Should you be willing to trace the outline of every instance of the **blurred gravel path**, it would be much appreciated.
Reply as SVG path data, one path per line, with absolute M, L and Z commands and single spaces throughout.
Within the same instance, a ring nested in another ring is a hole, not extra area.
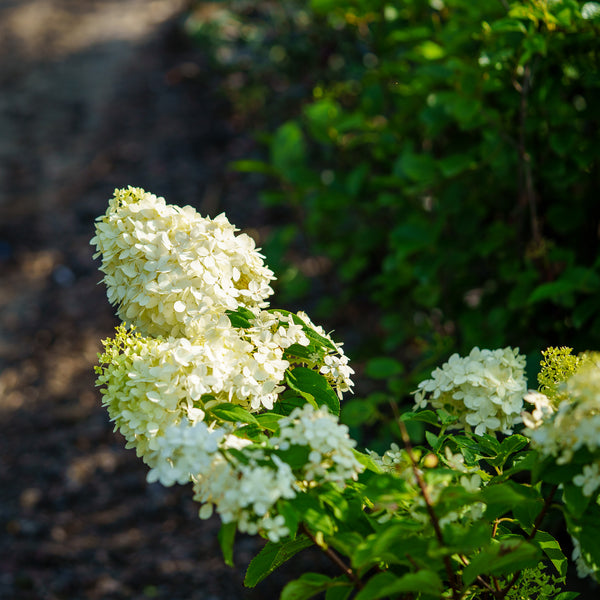
M 222 600 L 233 598 L 274 598 L 288 575 L 277 576 L 251 592 L 242 588 L 243 569 L 261 541 L 244 537 L 237 548 L 238 570 L 223 566 L 216 537 L 218 521 L 199 522 L 189 489 L 146 485 L 144 466 L 113 432 L 94 386 L 93 368 L 101 338 L 110 335 L 115 322 L 88 245 L 95 217 L 104 212 L 112 189 L 130 184 L 145 188 L 179 204 L 189 203 L 212 215 L 226 208 L 235 224 L 246 227 L 260 223 L 260 213 L 250 193 L 226 169 L 227 162 L 243 155 L 250 141 L 230 129 L 227 108 L 217 94 L 219 73 L 211 72 L 200 50 L 190 45 L 181 33 L 184 0 L 5 0 L 0 2 L 0 594 L 1 600 L 111 599 Z M 301 558 L 294 561 L 300 571 L 306 567 Z M 306 560 L 316 568 L 309 552 Z

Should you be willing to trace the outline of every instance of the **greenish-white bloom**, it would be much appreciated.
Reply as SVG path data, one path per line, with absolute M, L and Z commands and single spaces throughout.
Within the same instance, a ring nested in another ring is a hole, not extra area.
M 455 354 L 440 368 L 436 368 L 432 374 L 431 378 L 420 383 L 415 394 L 416 408 L 424 408 L 430 406 L 435 409 L 444 409 L 458 418 L 458 424 L 468 429 L 472 428 L 478 436 L 488 432 L 494 434 L 497 430 L 509 435 L 515 423 L 519 422 L 523 404 L 523 399 L 527 391 L 525 371 L 526 356 L 519 354 L 518 349 L 509 348 L 490 350 L 475 347 L 466 358 Z
M 191 206 L 181 207 L 166 204 L 165 200 L 138 188 L 130 188 L 115 191 L 105 215 L 98 217 L 95 236 L 90 242 L 98 248 L 95 257 L 100 256 L 109 301 L 117 306 L 118 315 L 124 321 L 135 325 L 142 334 L 169 336 L 195 335 L 211 315 L 243 307 L 265 307 L 267 298 L 273 293 L 270 283 L 274 278 L 272 271 L 265 266 L 252 238 L 244 234 L 235 235 L 236 229 L 222 213 L 214 219 L 201 217 Z

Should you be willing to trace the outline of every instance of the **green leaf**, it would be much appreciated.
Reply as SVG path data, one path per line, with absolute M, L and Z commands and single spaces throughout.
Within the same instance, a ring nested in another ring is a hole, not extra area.
M 412 563 L 408 556 L 414 558 L 426 557 L 428 566 L 432 566 L 435 562 L 434 558 L 428 555 L 432 540 L 425 535 L 421 535 L 420 531 L 423 526 L 412 519 L 407 519 L 401 522 L 395 522 L 378 532 L 370 535 L 361 543 L 357 546 L 351 557 L 353 567 L 361 569 L 383 562 L 390 564 L 398 564 L 410 567 Z M 443 565 L 442 561 L 438 559 L 439 566 Z
M 483 488 L 479 493 L 480 499 L 487 505 L 485 517 L 489 519 L 497 518 L 510 511 L 512 507 L 518 506 L 522 509 L 526 505 L 532 505 L 532 508 L 539 506 L 540 509 L 542 505 L 542 500 L 539 491 L 532 487 L 517 483 L 513 481 L 507 481 L 502 483 L 489 485 Z
M 519 537 L 499 541 L 493 540 L 492 544 L 483 550 L 471 560 L 470 564 L 463 570 L 463 581 L 468 587 L 480 574 L 504 575 L 530 567 L 536 567 L 541 553 L 537 547 Z
M 273 411 L 281 415 L 288 415 L 296 408 L 303 407 L 308 402 L 315 408 L 319 408 L 314 398 L 308 398 L 300 396 L 299 393 L 291 389 L 287 389 L 279 397 L 278 401 L 274 403 Z
M 424 410 L 416 412 L 409 412 L 403 413 L 400 417 L 402 421 L 419 421 L 427 423 L 434 425 L 440 426 L 438 415 L 434 412 L 430 410 Z
M 275 432 L 278 428 L 278 423 L 281 416 L 275 413 L 269 412 L 255 416 L 260 427 L 266 430 L 271 432 Z
M 244 307 L 240 307 L 234 311 L 228 310 L 226 313 L 233 327 L 242 328 L 248 328 L 252 326 L 250 320 L 254 318 L 254 314 L 250 311 Z
M 377 574 L 370 579 L 362 590 L 356 595 L 355 600 L 375 600 L 397 594 L 409 592 L 419 592 L 439 597 L 443 588 L 442 582 L 436 572 L 424 569 L 414 573 L 410 573 L 400 576 L 387 572 Z
M 441 438 L 429 431 L 425 431 L 425 436 L 428 443 L 430 445 L 434 452 L 437 452 L 441 443 L 442 443 L 444 438 Z
M 574 600 L 578 598 L 579 598 L 580 594 L 579 592 L 562 592 L 555 596 L 553 600 Z
M 222 524 L 218 534 L 218 539 L 225 563 L 229 566 L 234 567 L 233 558 L 233 550 L 237 526 L 237 522 L 231 522 Z
M 471 522 L 465 524 L 458 522 L 448 523 L 443 528 L 443 537 L 446 547 L 441 549 L 446 553 L 459 553 L 463 554 L 470 553 L 489 544 L 492 536 L 490 524 L 486 521 L 480 520 L 481 521 Z
M 365 368 L 365 374 L 369 377 L 376 379 L 387 379 L 395 375 L 400 374 L 404 371 L 404 366 L 398 361 L 390 357 L 377 357 L 368 361 Z
M 332 584 L 335 585 L 335 582 L 329 577 L 321 574 L 311 573 L 305 573 L 300 578 L 289 583 L 285 586 L 279 600 L 305 600 L 311 598 L 317 594 L 329 588 Z
M 210 409 L 210 413 L 219 419 L 229 422 L 238 423 L 245 423 L 253 425 L 259 425 L 257 418 L 241 406 L 229 403 L 222 403 Z
M 553 564 L 561 577 L 565 577 L 567 573 L 568 561 L 561 549 L 559 544 L 553 536 L 546 532 L 542 531 L 537 531 L 533 541 L 538 544 L 543 551 Z
M 289 387 L 301 395 L 312 404 L 311 400 L 321 406 L 326 406 L 332 414 L 338 416 L 340 411 L 340 406 L 338 396 L 329 384 L 325 377 L 317 372 L 305 367 L 295 367 L 286 371 L 285 381 Z
M 331 517 L 326 511 L 323 505 L 318 498 L 307 493 L 303 493 L 298 495 L 289 503 L 297 515 L 298 522 L 304 522 L 312 532 L 321 532 L 326 536 L 333 536 L 337 529 Z
M 437 169 L 435 161 L 432 156 L 425 154 L 417 154 L 409 150 L 405 150 L 397 162 L 394 168 L 394 174 L 403 175 L 414 181 L 431 184 L 435 181 Z
M 456 154 L 455 155 L 451 155 L 444 158 L 439 161 L 439 166 L 444 177 L 453 177 L 463 172 L 468 169 L 473 165 L 476 164 L 469 154 Z
M 381 468 L 375 463 L 371 457 L 358 451 L 353 448 L 353 453 L 358 462 L 362 465 L 368 470 L 378 474 L 382 472 Z
M 281 565 L 291 558 L 297 553 L 313 544 L 309 537 L 303 534 L 298 536 L 293 540 L 282 541 L 277 543 L 269 542 L 265 545 L 259 553 L 250 563 L 246 572 L 244 583 L 246 587 L 254 587 L 263 580 Z
M 532 304 L 545 300 L 551 300 L 556 303 L 565 303 L 570 306 L 572 299 L 572 295 L 577 292 L 592 293 L 596 292 L 600 286 L 600 278 L 598 274 L 595 270 L 582 267 L 572 267 L 564 271 L 559 278 L 554 281 L 542 284 L 535 289 L 529 297 L 528 302 Z
M 529 443 L 529 439 L 524 436 L 516 434 L 514 434 L 504 439 L 500 446 L 500 450 L 496 458 L 493 463 L 494 466 L 502 467 L 511 455 L 527 446 Z
M 354 590 L 354 585 L 348 581 L 345 577 L 336 579 L 335 581 L 340 583 L 340 585 L 333 587 L 329 587 L 326 592 L 325 596 L 325 600 L 347 600 L 351 594 Z

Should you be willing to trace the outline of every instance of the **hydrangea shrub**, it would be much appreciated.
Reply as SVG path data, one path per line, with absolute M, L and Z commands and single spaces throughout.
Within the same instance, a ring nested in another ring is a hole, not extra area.
M 148 481 L 169 485 L 191 483 L 201 519 L 217 513 L 222 523 L 220 539 L 225 561 L 231 565 L 236 531 L 263 536 L 268 542 L 248 567 L 245 583 L 251 588 L 300 550 L 315 544 L 341 569 L 338 578 L 308 572 L 282 589 L 283 600 L 302 600 L 324 592 L 326 600 L 391 598 L 512 599 L 528 597 L 569 600 L 578 594 L 561 591 L 567 574 L 566 552 L 570 550 L 578 575 L 596 578 L 600 570 L 600 506 L 600 356 L 590 352 L 575 357 L 568 348 L 547 349 L 539 376 L 540 390 L 526 390 L 525 359 L 517 349 L 475 349 L 466 357 L 454 355 L 417 387 L 414 411 L 402 411 L 392 403 L 400 439 L 382 454 L 359 448 L 339 419 L 342 395 L 352 389 L 352 369 L 338 342 L 303 314 L 274 309 L 268 304 L 273 276 L 253 242 L 230 225 L 223 214 L 213 220 L 200 217 L 192 207 L 178 208 L 135 187 L 116 191 L 106 214 L 99 218 L 94 239 L 110 298 L 124 322 L 105 343 L 96 370 L 104 404 L 115 427 L 148 466 Z M 573 540 L 567 549 L 547 529 L 550 511 L 555 526 L 559 518 Z M 426 424 L 426 444 L 413 445 L 406 428 L 414 420 Z

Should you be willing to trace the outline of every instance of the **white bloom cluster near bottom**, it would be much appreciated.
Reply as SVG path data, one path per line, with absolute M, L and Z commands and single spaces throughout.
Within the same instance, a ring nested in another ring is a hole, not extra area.
M 146 457 L 147 461 L 152 467 L 148 474 L 148 482 L 159 482 L 167 486 L 194 481 L 194 499 L 204 504 L 200 511 L 200 518 L 209 518 L 216 510 L 224 523 L 236 522 L 240 532 L 252 534 L 262 532 L 274 543 L 290 533 L 283 516 L 277 514 L 276 503 L 282 499 L 290 499 L 312 486 L 329 481 L 343 486 L 347 480 L 356 479 L 363 466 L 355 459 L 352 449 L 356 443 L 349 437 L 347 428 L 324 408 L 315 409 L 309 404 L 280 419 L 280 435 L 259 446 L 232 435 L 225 427 L 211 428 L 203 422 L 192 423 L 186 420 L 167 427 Z M 291 446 L 302 446 L 309 450 L 308 464 L 295 471 L 278 455 L 278 451 L 288 451 Z M 243 449 L 243 460 L 231 451 Z
M 246 452 L 248 464 L 228 460 L 221 454 L 216 455 L 208 468 L 194 477 L 194 499 L 205 504 L 199 513 L 202 518 L 207 518 L 212 514 L 213 508 L 218 512 L 223 523 L 237 522 L 238 531 L 255 535 L 261 529 L 271 541 L 275 542 L 290 533 L 282 516 L 273 513 L 275 505 L 281 498 L 290 499 L 296 496 L 296 479 L 289 465 L 272 455 L 267 459 L 262 450 Z

